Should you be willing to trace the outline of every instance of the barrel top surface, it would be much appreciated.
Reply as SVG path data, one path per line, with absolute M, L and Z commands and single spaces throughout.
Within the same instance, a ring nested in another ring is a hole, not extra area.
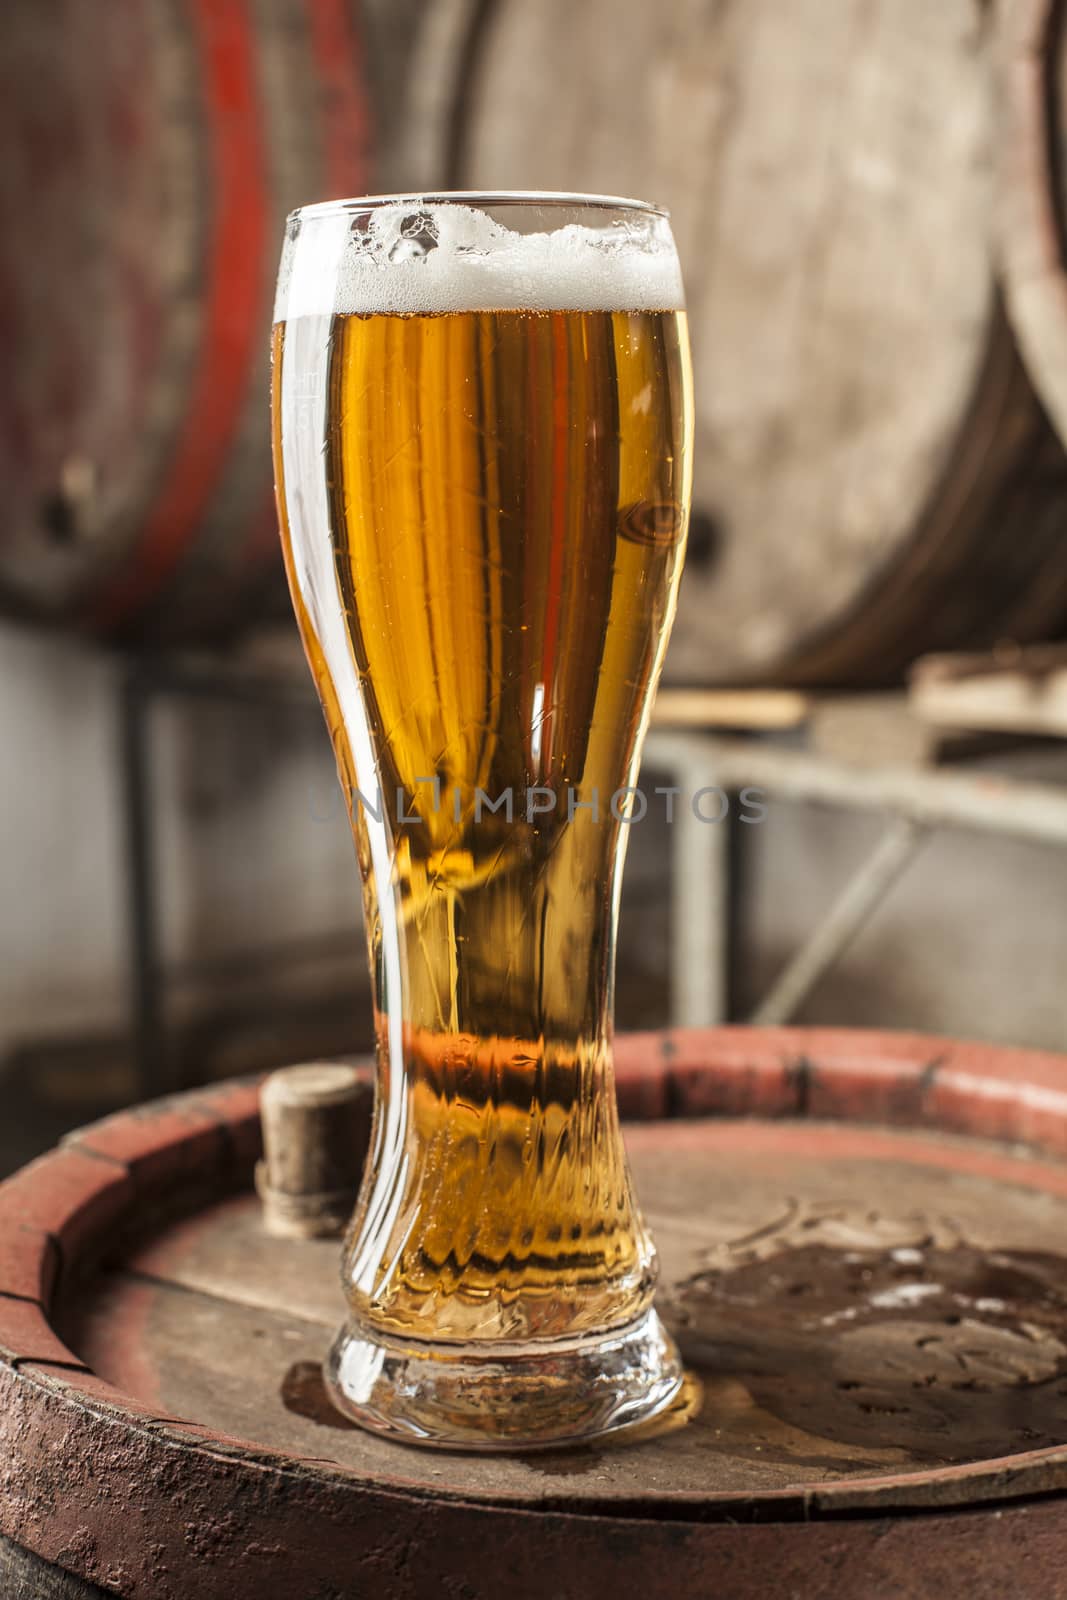
M 530 1511 L 633 1525 L 796 1522 L 981 1505 L 1062 1490 L 1067 1475 L 1067 1058 L 914 1036 L 797 1029 L 723 1029 L 625 1037 L 617 1041 L 617 1080 L 637 1189 L 661 1253 L 660 1307 L 682 1345 L 694 1382 L 666 1426 L 605 1447 L 493 1458 L 412 1450 L 361 1432 L 330 1411 L 319 1367 L 342 1312 L 336 1241 L 268 1238 L 248 1186 L 258 1144 L 258 1084 L 247 1081 L 155 1103 L 83 1130 L 0 1187 L 0 1430 L 8 1456 L 0 1532 L 41 1550 L 42 1514 L 92 1528 L 101 1460 L 121 1460 L 133 1494 L 179 1493 L 211 1492 L 214 1520 L 265 1497 L 282 1539 L 316 1515 L 357 1517 L 403 1504 L 459 1515 Z M 100 1564 L 67 1562 L 97 1583 L 108 1576 Z

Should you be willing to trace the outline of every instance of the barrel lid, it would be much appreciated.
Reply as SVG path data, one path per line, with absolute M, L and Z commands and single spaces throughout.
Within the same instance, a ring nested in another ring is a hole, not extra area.
M 258 1147 L 257 1084 L 250 1080 L 161 1102 L 94 1124 L 0 1187 L 0 1415 L 8 1488 L 0 1502 L 0 1531 L 106 1587 L 121 1568 L 131 1594 L 178 1595 L 195 1534 L 211 1555 L 196 1579 L 205 1597 L 261 1594 L 284 1582 L 338 1582 L 404 1545 L 439 1572 L 468 1570 L 473 1540 L 498 1540 L 520 1560 L 612 1563 L 606 1548 L 623 1538 L 635 1557 L 708 1572 L 743 1523 L 748 1561 L 774 1529 L 779 1554 L 817 1525 L 873 1550 L 889 1515 L 911 1514 L 912 1540 L 944 1539 L 947 1512 L 967 1509 L 973 1550 L 991 1536 L 979 1508 L 1033 1521 L 1032 1499 L 1067 1486 L 1067 1259 L 1060 1254 L 1067 1201 L 1067 1058 L 918 1036 L 828 1030 L 723 1028 L 620 1037 L 616 1076 L 637 1185 L 662 1253 L 662 1305 L 705 1387 L 702 1414 L 676 1431 L 610 1448 L 493 1460 L 408 1450 L 350 1428 L 318 1408 L 314 1369 L 340 1312 L 334 1242 L 265 1239 L 246 1187 Z

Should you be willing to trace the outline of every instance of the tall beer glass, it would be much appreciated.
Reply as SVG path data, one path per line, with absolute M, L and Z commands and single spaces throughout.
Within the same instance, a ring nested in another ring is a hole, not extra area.
M 361 868 L 377 1028 L 378 1077 L 372 1148 L 342 1261 L 348 1316 L 328 1363 L 335 1401 L 364 1426 L 413 1442 L 490 1450 L 585 1440 L 654 1414 L 671 1403 L 682 1381 L 677 1352 L 652 1308 L 656 1256 L 636 1203 L 618 1124 L 611 1060 L 614 942 L 624 841 L 644 802 L 634 787 L 650 702 L 670 631 L 686 535 L 690 483 L 691 386 L 679 264 L 665 213 L 642 203 L 581 196 L 455 194 L 364 199 L 308 207 L 290 217 L 281 265 L 273 346 L 274 452 L 280 523 L 293 602 L 334 745 Z

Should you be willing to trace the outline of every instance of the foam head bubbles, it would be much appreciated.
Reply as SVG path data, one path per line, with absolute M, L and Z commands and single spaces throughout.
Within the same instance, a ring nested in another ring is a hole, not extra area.
M 610 203 L 604 204 L 604 226 L 569 224 L 544 232 L 518 232 L 462 198 L 408 196 L 371 203 L 352 201 L 307 208 L 290 218 L 275 307 L 275 321 L 334 314 L 429 314 L 506 309 L 644 311 L 681 309 L 684 303 L 678 262 L 666 217 L 652 209 L 632 209 L 613 217 Z M 301 250 L 301 236 L 309 229 L 315 231 L 315 251 Z M 552 206 L 545 205 L 541 214 L 550 221 Z

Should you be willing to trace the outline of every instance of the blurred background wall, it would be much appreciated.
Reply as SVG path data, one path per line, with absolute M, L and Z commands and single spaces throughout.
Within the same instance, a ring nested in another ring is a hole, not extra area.
M 674 685 L 791 686 L 838 698 L 870 687 L 900 699 L 910 666 L 929 651 L 997 650 L 1062 637 L 1067 608 L 1067 463 L 1058 433 L 1067 368 L 1058 299 L 1062 259 L 1058 41 L 1032 22 L 1047 9 L 956 0 L 668 0 L 654 8 L 603 0 L 406 0 L 146 0 L 108 9 L 53 0 L 16 9 L 0 42 L 0 297 L 13 362 L 0 404 L 5 513 L 0 550 L 0 1073 L 5 1107 L 0 1166 L 22 1159 L 65 1127 L 145 1090 L 368 1045 L 371 1031 L 355 868 L 321 719 L 295 646 L 272 520 L 266 402 L 271 291 L 284 214 L 294 205 L 341 194 L 493 185 L 643 194 L 671 205 L 689 287 L 698 397 L 696 500 L 690 563 L 667 675 Z M 919 1028 L 1061 1048 L 1067 1040 L 1067 854 L 1018 839 L 940 832 L 799 1010 L 798 1020 Z M 772 799 L 765 822 L 734 839 L 728 1004 L 743 1018 L 868 849 L 876 822 L 841 809 Z M 650 820 L 631 837 L 621 939 L 620 1026 L 667 1022 L 672 964 L 669 831 Z M 1063 785 L 1065 746 L 1047 733 L 982 749 L 966 768 Z

